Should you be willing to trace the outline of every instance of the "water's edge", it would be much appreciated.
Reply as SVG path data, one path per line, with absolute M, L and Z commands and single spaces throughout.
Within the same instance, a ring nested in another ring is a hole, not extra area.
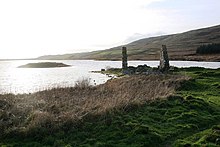
M 121 66 L 121 61 L 106 61 L 84 60 L 16 60 L 10 61 L 6 61 L 0 61 L 0 93 L 30 93 L 47 89 L 58 87 L 70 87 L 74 86 L 75 82 L 82 78 L 86 78 L 90 79 L 91 84 L 95 85 L 104 83 L 111 77 L 98 73 L 94 73 L 90 71 L 99 71 L 102 69 L 111 68 L 109 67 L 120 68 Z M 202 67 L 215 69 L 220 67 L 220 62 L 208 62 L 186 61 L 170 61 L 170 66 L 183 67 Z M 20 68 L 16 68 L 19 66 L 24 65 L 28 63 L 36 63 L 39 62 L 57 62 L 66 64 L 72 66 L 61 68 L 41 68 L 37 69 L 31 68 L 26 69 Z M 130 66 L 134 66 L 146 64 L 152 67 L 156 67 L 159 65 L 159 61 L 129 61 L 128 64 Z

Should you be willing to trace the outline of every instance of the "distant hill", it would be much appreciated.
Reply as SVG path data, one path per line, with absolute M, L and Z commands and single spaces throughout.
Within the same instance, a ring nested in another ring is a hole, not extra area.
M 199 29 L 177 34 L 167 35 L 156 37 L 152 37 L 138 40 L 123 46 L 126 46 L 128 50 L 128 56 L 129 60 L 159 60 L 159 54 L 162 43 L 163 44 L 167 45 L 168 51 L 169 56 L 171 60 L 193 60 L 216 61 L 220 61 L 220 54 L 210 55 L 200 55 L 196 54 L 196 49 L 200 46 L 205 44 L 216 43 L 220 43 L 220 25 L 211 27 Z M 79 53 L 59 55 L 52 55 L 42 56 L 36 59 L 60 60 L 83 59 L 106 60 L 121 60 L 121 46 L 116 47 L 104 50 L 83 53 Z

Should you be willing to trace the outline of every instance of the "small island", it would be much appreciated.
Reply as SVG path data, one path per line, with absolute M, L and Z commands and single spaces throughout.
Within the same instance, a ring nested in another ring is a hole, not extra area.
M 51 62 L 41 62 L 37 63 L 29 63 L 25 65 L 18 66 L 18 68 L 49 68 L 64 67 L 68 67 L 71 65 L 67 65 L 63 63 Z

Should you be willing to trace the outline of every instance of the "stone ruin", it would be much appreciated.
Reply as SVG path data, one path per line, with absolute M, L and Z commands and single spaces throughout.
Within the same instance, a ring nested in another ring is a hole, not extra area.
M 161 51 L 160 54 L 160 62 L 159 69 L 161 72 L 165 72 L 169 70 L 169 68 L 170 68 L 168 55 L 166 45 L 162 45 Z
M 151 73 L 157 74 L 162 73 L 166 73 L 169 69 L 170 68 L 168 55 L 166 45 L 162 45 L 162 47 L 160 53 L 160 64 L 158 68 L 160 69 L 158 70 L 154 70 L 150 67 L 146 65 L 141 66 L 140 64 L 138 67 L 134 67 L 130 66 L 128 68 L 127 57 L 127 49 L 126 47 L 122 47 L 122 74 L 135 74 L 142 73 L 142 74 L 144 73 L 151 74 L 149 73 L 153 74 Z
M 127 72 L 128 67 L 127 58 L 127 48 L 126 47 L 122 47 L 122 72 L 123 74 L 127 74 L 128 70 Z

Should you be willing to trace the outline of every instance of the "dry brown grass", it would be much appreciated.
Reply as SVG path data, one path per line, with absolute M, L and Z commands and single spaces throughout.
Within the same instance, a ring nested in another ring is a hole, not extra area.
M 88 115 L 101 114 L 113 109 L 123 109 L 132 104 L 142 104 L 147 101 L 159 98 L 164 98 L 172 94 L 182 81 L 186 80 L 189 78 L 179 75 L 137 75 L 135 76 L 125 77 L 118 79 L 111 80 L 104 84 L 93 87 L 88 85 L 88 81 L 84 83 L 80 83 L 84 86 L 78 86 L 70 88 L 56 88 L 49 90 L 42 91 L 31 94 L 14 95 L 12 94 L 0 95 L 0 128 L 1 132 L 0 135 L 6 134 L 11 131 L 16 130 L 23 130 L 27 131 L 39 127 L 50 128 L 60 126 L 68 122 L 80 120 Z M 80 85 L 79 81 L 78 85 Z

